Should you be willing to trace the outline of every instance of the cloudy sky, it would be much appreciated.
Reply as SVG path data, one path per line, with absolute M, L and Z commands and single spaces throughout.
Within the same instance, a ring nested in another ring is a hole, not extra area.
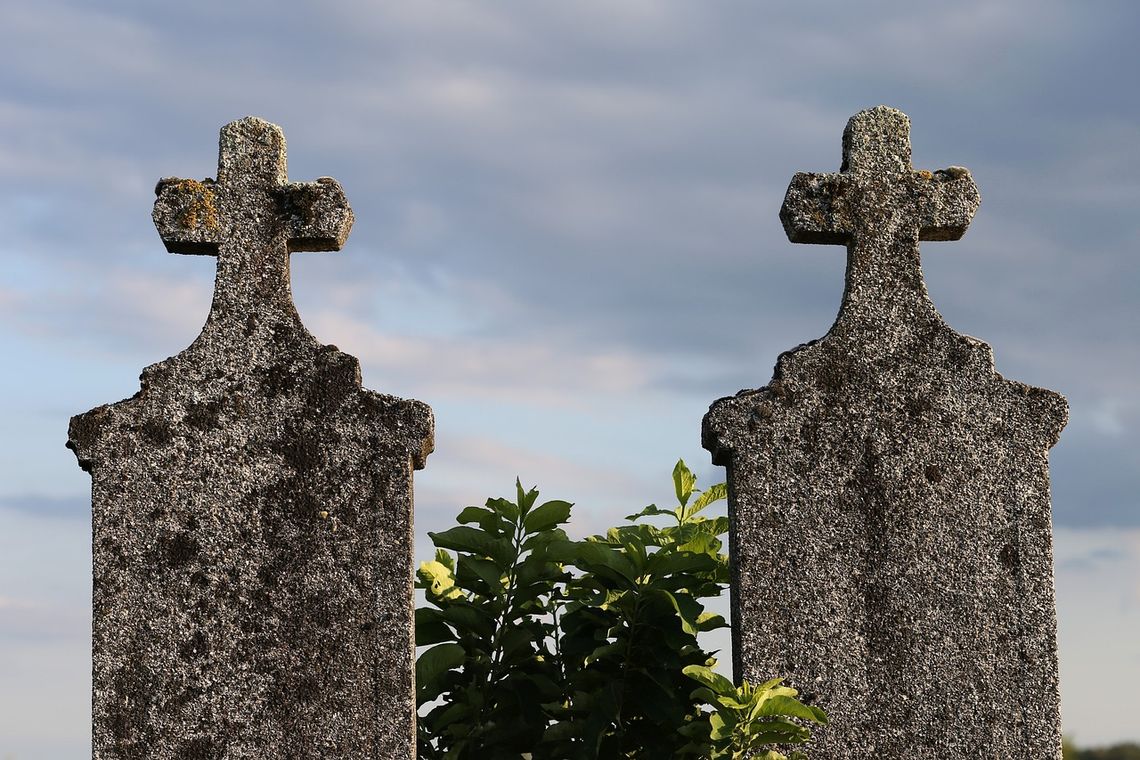
M 923 244 L 931 296 L 953 327 L 992 343 L 1002 374 L 1065 393 L 1072 418 L 1052 458 L 1065 731 L 1087 744 L 1140 738 L 1140 402 L 1137 289 L 1140 285 L 1140 96 L 1135 85 L 1140 8 L 1136 3 L 966 0 L 950 3 L 573 2 L 193 2 L 6 0 L 0 25 L 0 356 L 0 759 L 71 760 L 89 752 L 90 482 L 63 445 L 69 415 L 134 394 L 140 369 L 187 346 L 203 323 L 212 289 L 212 260 L 165 254 L 149 217 L 157 178 L 214 176 L 218 127 L 250 113 L 285 127 L 293 179 L 335 176 L 349 194 L 358 222 L 343 252 L 293 256 L 294 290 L 302 318 L 318 337 L 360 357 L 367 387 L 429 402 L 437 412 L 437 449 L 416 481 L 419 547 L 463 506 L 509 491 L 517 474 L 549 496 L 575 500 L 578 531 L 597 530 L 651 501 L 668 501 L 668 470 L 682 456 L 710 483 L 724 476 L 700 447 L 700 420 L 711 400 L 768 382 L 777 353 L 827 332 L 842 294 L 843 249 L 789 244 L 776 217 L 787 182 L 796 170 L 836 171 L 844 123 L 857 110 L 885 102 L 910 114 L 916 167 L 969 166 L 984 200 L 963 241 Z

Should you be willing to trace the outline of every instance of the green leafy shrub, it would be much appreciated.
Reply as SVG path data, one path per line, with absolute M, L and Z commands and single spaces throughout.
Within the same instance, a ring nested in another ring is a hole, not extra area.
M 746 681 L 738 688 L 728 679 L 706 667 L 686 666 L 684 673 L 702 684 L 693 694 L 715 708 L 707 723 L 697 723 L 683 731 L 698 740 L 694 745 L 714 760 L 718 758 L 772 760 L 806 760 L 806 755 L 794 751 L 790 757 L 772 749 L 764 750 L 774 744 L 788 745 L 805 743 L 812 736 L 809 729 L 788 719 L 793 718 L 820 724 L 828 722 L 825 713 L 817 707 L 805 705 L 795 699 L 798 690 L 781 686 L 782 679 L 777 678 L 755 687 Z
M 538 503 L 538 492 L 516 484 L 516 499 L 489 499 L 484 507 L 467 507 L 459 514 L 457 527 L 430 535 L 436 547 L 435 559 L 420 566 L 417 583 L 430 605 L 416 610 L 416 645 L 431 646 L 420 655 L 416 669 L 418 705 L 426 711 L 419 720 L 418 757 L 463 760 L 529 757 L 555 760 L 632 757 L 743 757 L 769 743 L 797 743 L 810 734 L 786 717 L 823 721 L 822 712 L 792 700 L 794 692 L 775 683 L 737 688 L 710 670 L 716 659 L 699 645 L 697 634 L 727 626 L 722 616 L 706 611 L 704 601 L 721 594 L 728 584 L 728 563 L 719 538 L 728 531 L 728 518 L 703 514 L 709 505 L 726 498 L 724 483 L 699 492 L 693 473 L 680 460 L 672 473 L 678 506 L 664 510 L 652 505 L 626 518 L 627 523 L 584 541 L 571 541 L 564 530 L 572 506 L 563 500 Z M 648 521 L 666 517 L 665 526 Z

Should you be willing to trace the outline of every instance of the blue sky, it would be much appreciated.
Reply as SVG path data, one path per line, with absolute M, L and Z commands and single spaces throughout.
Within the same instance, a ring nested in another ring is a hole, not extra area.
M 827 332 L 842 294 L 843 249 L 788 244 L 776 214 L 794 171 L 835 171 L 844 123 L 853 112 L 884 102 L 910 114 L 916 168 L 967 165 L 981 189 L 983 206 L 961 242 L 923 244 L 924 266 L 932 298 L 955 329 L 991 342 L 1002 374 L 1066 394 L 1072 419 L 1052 457 L 1065 730 L 1086 744 L 1140 737 L 1140 431 L 1139 383 L 1140 99 L 1135 83 L 1140 6 L 1127 2 L 886 3 L 486 2 L 159 3 L 8 0 L 0 27 L 0 352 L 0 760 L 81 758 L 88 747 L 90 559 L 88 481 L 63 445 L 69 415 L 134 394 L 140 368 L 179 351 L 197 335 L 210 301 L 213 261 L 165 254 L 149 217 L 157 178 L 214 176 L 218 127 L 250 113 L 285 127 L 292 179 L 335 176 L 346 189 L 358 222 L 343 252 L 293 256 L 294 293 L 304 321 L 317 336 L 361 358 L 367 387 L 427 401 L 437 412 L 437 450 L 417 477 L 417 535 L 440 528 L 463 506 L 509 490 L 516 474 L 548 495 L 575 500 L 578 531 L 598 530 L 651 501 L 668 501 L 668 471 L 681 455 L 709 482 L 724 477 L 699 446 L 700 419 L 711 400 L 768 382 L 777 353 Z

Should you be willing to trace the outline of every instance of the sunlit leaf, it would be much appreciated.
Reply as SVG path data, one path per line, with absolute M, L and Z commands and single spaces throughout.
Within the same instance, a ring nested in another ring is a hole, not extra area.
M 676 495 L 679 503 L 683 506 L 687 504 L 696 483 L 696 477 L 685 464 L 683 459 L 679 459 L 673 471 L 673 479 Z
M 722 675 L 704 666 L 690 665 L 683 668 L 682 672 L 687 676 L 709 688 L 718 695 L 735 694 L 736 688 L 732 682 Z
M 690 518 L 694 516 L 706 508 L 711 504 L 727 498 L 727 487 L 725 483 L 718 483 L 702 491 L 692 505 L 688 508 L 687 513 Z
M 422 562 L 416 574 L 426 587 L 429 596 L 446 600 L 462 597 L 462 591 L 455 587 L 455 581 L 450 568 L 438 561 Z

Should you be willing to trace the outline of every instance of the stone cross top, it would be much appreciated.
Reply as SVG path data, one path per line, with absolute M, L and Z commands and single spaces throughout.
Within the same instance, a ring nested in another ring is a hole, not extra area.
M 991 347 L 948 327 L 927 297 L 919 263 L 919 241 L 959 238 L 978 205 L 978 192 L 965 169 L 919 172 L 910 166 L 909 119 L 897 110 L 879 106 L 853 116 L 844 134 L 844 162 L 838 174 L 795 174 L 780 214 L 792 242 L 848 244 L 846 285 L 839 315 L 827 335 L 781 355 L 769 385 L 715 401 L 704 419 L 703 442 L 716 463 L 727 467 L 731 518 L 732 602 L 735 674 L 754 682 L 784 675 L 832 719 L 814 738 L 810 755 L 827 760 L 943 760 L 948 757 L 1060 760 L 1060 744 L 1047 454 L 1068 418 L 1065 400 L 1058 394 L 1005 379 L 995 372 Z
M 780 216 L 790 241 L 798 243 L 846 244 L 849 250 L 847 286 L 838 320 L 844 324 L 852 311 L 875 311 L 888 320 L 907 310 L 911 318 L 931 316 L 935 311 L 927 295 L 920 266 L 919 240 L 957 240 L 964 234 L 981 200 L 968 171 L 957 166 L 935 172 L 913 170 L 911 163 L 910 126 L 908 117 L 896 109 L 880 106 L 859 113 L 850 120 L 843 135 L 843 158 L 840 173 L 797 173 L 790 183 Z
M 161 180 L 152 215 L 168 251 L 219 256 L 212 310 L 200 335 L 185 351 L 143 370 L 141 389 L 131 398 L 78 415 L 71 422 L 68 445 L 92 477 L 93 555 L 93 757 L 99 760 L 253 760 L 262 759 L 414 760 L 415 746 L 413 603 L 412 470 L 422 467 L 433 446 L 433 414 L 425 404 L 362 389 L 358 360 L 317 340 L 305 329 L 291 301 L 288 265 L 289 251 L 338 249 L 345 241 L 354 217 L 337 182 L 287 183 L 284 140 L 280 127 L 247 117 L 222 128 L 217 181 Z
M 217 180 L 161 179 L 152 217 L 169 253 L 217 255 L 218 266 L 214 298 L 207 331 L 227 320 L 259 321 L 284 318 L 299 322 L 291 299 L 288 252 L 297 251 L 338 251 L 347 239 L 355 217 L 337 180 L 325 177 L 312 182 L 287 182 L 286 145 L 281 128 L 255 117 L 245 117 L 221 128 Z

